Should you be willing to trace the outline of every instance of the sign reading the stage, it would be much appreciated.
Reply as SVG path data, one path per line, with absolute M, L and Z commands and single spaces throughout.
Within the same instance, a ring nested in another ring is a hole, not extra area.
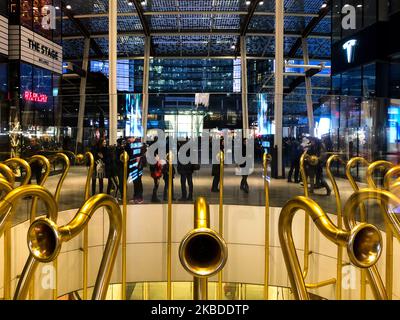
M 10 59 L 21 60 L 57 73 L 62 74 L 62 47 L 38 34 L 22 26 L 12 25 L 10 29 L 9 45 L 10 49 Z

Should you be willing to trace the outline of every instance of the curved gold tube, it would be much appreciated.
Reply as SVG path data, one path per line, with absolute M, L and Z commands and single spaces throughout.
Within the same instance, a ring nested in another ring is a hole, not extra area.
M 126 258 L 127 236 L 127 185 L 128 167 L 129 155 L 125 150 L 120 156 L 120 160 L 123 164 L 123 188 L 122 192 L 123 196 L 123 206 L 122 229 L 122 290 L 122 300 L 126 300 L 126 269 L 127 265 Z
M 55 163 L 60 160 L 63 164 L 63 170 L 55 191 L 54 197 L 57 204 L 59 205 L 59 202 L 61 193 L 61 189 L 70 168 L 70 162 L 69 158 L 66 154 L 62 153 L 57 153 L 56 155 L 52 157 L 51 162 L 51 163 Z M 56 300 L 58 296 L 57 292 L 58 290 L 58 266 L 57 259 L 55 259 L 53 263 L 53 264 L 55 271 L 55 283 L 53 291 L 53 299 Z
M 380 169 L 384 169 L 389 170 L 394 167 L 394 164 L 390 162 L 383 160 L 378 160 L 380 161 L 376 161 L 370 164 L 367 169 L 366 176 L 367 183 L 370 188 L 377 188 L 377 186 L 373 178 L 373 173 L 374 175 L 375 170 Z
M 388 224 L 387 220 L 385 220 L 386 224 L 386 272 L 385 276 L 386 280 L 386 288 L 388 299 L 392 300 L 393 282 L 393 233 L 390 226 Z M 393 163 L 383 160 L 379 160 L 374 162 L 369 165 L 366 174 L 366 178 L 369 188 L 378 188 L 373 178 L 373 176 L 376 170 L 379 169 L 389 170 L 394 167 Z M 382 201 L 378 200 L 381 211 L 384 216 L 386 215 L 387 208 Z
M 80 154 L 79 153 L 76 157 L 77 164 L 78 163 L 82 164 L 86 158 L 87 161 L 89 161 L 89 170 L 88 170 L 86 182 L 85 187 L 85 201 L 87 201 L 90 197 L 90 186 L 92 177 L 94 173 L 94 165 L 95 165 L 94 161 L 94 157 L 92 153 L 90 152 L 86 152 L 84 155 Z
M 70 161 L 68 157 L 68 156 L 63 153 L 57 153 L 52 159 L 51 163 L 55 163 L 55 162 L 59 161 L 63 162 L 63 169 L 59 182 L 58 182 L 54 196 L 57 203 L 59 204 L 59 202 L 61 191 L 62 186 L 69 171 L 70 167 Z
M 21 182 L 21 185 L 27 185 L 29 182 L 31 178 L 31 174 L 32 174 L 30 165 L 29 164 L 26 160 L 19 158 L 10 158 L 3 162 L 6 165 L 10 167 L 12 167 L 19 166 L 19 167 L 24 169 L 25 173 L 25 177 L 24 178 Z
M 369 166 L 369 162 L 365 159 L 361 157 L 355 157 L 351 159 L 347 162 L 346 169 L 346 176 L 354 192 L 356 192 L 360 189 L 351 173 L 351 169 L 354 167 L 359 163 L 364 167 L 368 167 Z M 361 300 L 365 300 L 366 298 L 366 274 L 365 270 L 361 270 L 360 285 L 360 296 Z M 364 203 L 360 203 L 360 221 L 365 223 L 366 219 L 366 211 Z
M 205 198 L 201 197 L 196 199 L 194 206 L 194 229 L 184 236 L 179 248 L 179 256 L 181 263 L 185 270 L 194 276 L 194 300 L 208 300 L 208 289 L 207 291 L 208 278 L 220 272 L 224 267 L 228 257 L 228 249 L 224 240 L 220 235 L 210 228 L 210 219 L 209 206 Z
M 13 186 L 14 186 L 15 182 L 15 177 L 14 173 L 10 167 L 2 163 L 0 163 L 0 177 L 1 177 L 6 180 Z
M 62 244 L 78 236 L 87 226 L 91 218 L 96 211 L 101 208 L 105 208 L 109 216 L 110 224 L 108 238 L 93 291 L 92 300 L 105 300 L 114 265 L 122 232 L 122 216 L 120 208 L 115 199 L 109 195 L 103 194 L 99 194 L 90 198 L 79 210 L 72 220 L 67 224 L 63 226 L 59 226 L 51 220 L 46 218 L 42 218 L 36 219 L 29 229 L 27 239 L 30 252 L 37 261 L 46 263 L 55 260 L 60 252 Z
M 86 202 L 90 197 L 90 192 L 91 180 L 94 173 L 94 169 L 95 163 L 93 154 L 90 152 L 86 152 L 84 155 L 80 154 L 76 156 L 76 161 L 79 163 L 83 163 L 85 159 L 89 162 L 89 168 L 87 174 L 86 182 L 85 187 L 85 193 L 84 198 Z M 88 239 L 89 237 L 87 228 L 85 228 L 83 238 L 83 300 L 87 300 L 87 295 L 88 289 L 87 291 L 88 275 Z
M 309 197 L 308 186 L 308 180 L 305 168 L 305 162 L 307 162 L 311 165 L 316 165 L 318 162 L 318 158 L 315 156 L 311 156 L 305 151 L 302 155 L 300 159 L 300 172 L 303 182 L 304 196 L 308 198 Z M 307 276 L 309 271 L 309 257 L 311 253 L 309 249 L 310 225 L 309 216 L 305 214 L 305 222 L 304 245 L 304 261 L 303 274 L 304 280 Z
M 58 209 L 51 193 L 41 186 L 33 185 L 24 185 L 8 191 L 8 193 L 0 202 L 0 212 L 3 214 L 0 225 L 0 237 L 4 231 L 5 239 L 7 238 L 6 233 L 10 232 L 10 222 L 15 212 L 15 209 L 17 202 L 27 196 L 32 196 L 37 197 L 43 201 L 47 209 L 47 215 L 50 219 L 55 220 L 57 219 Z M 9 285 L 11 275 L 7 266 L 4 276 L 8 279 L 5 283 L 5 288 L 6 296 L 11 296 L 11 289 Z M 31 276 L 25 279 L 27 283 L 27 290 L 32 279 Z M 7 248 L 10 253 L 11 249 L 10 245 L 5 245 L 5 249 Z M 6 257 L 7 263 L 11 261 L 11 257 Z M 19 289 L 18 285 L 16 293 L 17 293 Z M 8 187 L 3 185 L 2 187 Z
M 337 223 L 337 227 L 341 230 L 343 227 L 342 219 L 343 220 L 342 208 L 340 192 L 333 174 L 332 175 L 331 166 L 332 162 L 337 161 L 343 162 L 339 155 L 332 154 L 328 159 L 326 163 L 326 167 L 327 175 L 332 185 L 334 191 L 336 203 Z M 343 249 L 340 245 L 337 248 L 337 265 L 336 288 L 336 300 L 341 300 L 342 294 L 342 271 Z
M 294 244 L 292 233 L 292 222 L 295 215 L 299 210 L 304 210 L 307 215 L 309 215 L 321 233 L 328 239 L 337 245 L 346 246 L 350 261 L 356 266 L 362 268 L 367 268 L 375 264 L 378 260 L 381 254 L 382 248 L 382 240 L 380 232 L 375 226 L 364 223 L 358 225 L 350 231 L 346 231 L 338 229 L 316 202 L 311 199 L 304 197 L 297 197 L 288 201 L 282 209 L 279 219 L 279 227 L 278 225 L 279 238 L 293 293 L 297 300 L 308 300 L 309 298 Z
M 392 205 L 399 206 L 400 204 L 400 199 L 392 193 L 384 190 L 372 189 L 363 189 L 353 194 L 348 200 L 344 209 L 344 222 L 346 229 L 352 228 L 357 224 L 355 216 L 356 208 L 360 206 L 360 204 L 367 200 L 376 200 L 386 208 L 389 208 L 386 210 L 379 210 L 382 212 L 386 227 L 386 233 L 394 234 L 396 238 L 400 240 L 400 223 L 395 213 L 390 209 Z M 373 293 L 376 299 L 385 300 L 390 299 L 391 295 L 388 291 L 392 289 L 392 284 L 387 277 L 386 288 L 385 287 L 377 269 L 375 265 L 367 270 L 367 274 L 371 287 Z M 392 272 L 392 264 L 386 267 L 390 267 L 389 273 Z M 387 260 L 385 264 L 389 264 Z M 389 248 L 386 249 L 388 252 Z M 388 270 L 386 270 L 387 274 Z
M 269 224 L 270 216 L 269 207 L 270 203 L 269 198 L 269 187 L 268 168 L 268 164 L 272 159 L 271 155 L 264 153 L 263 158 L 263 171 L 265 202 L 265 245 L 264 243 L 265 248 L 264 275 L 264 300 L 268 300 L 269 275 L 269 249 L 270 243 L 269 239 L 270 235 L 270 222 Z
M 400 165 L 398 165 L 393 167 L 385 174 L 384 181 L 384 188 L 389 191 L 390 191 L 391 184 L 393 177 L 397 175 L 398 177 L 400 174 Z
M 219 233 L 223 238 L 224 224 L 224 210 L 223 206 L 224 200 L 224 166 L 225 156 L 224 151 L 220 150 L 219 154 L 220 170 L 219 196 Z M 218 300 L 222 300 L 222 290 L 223 292 L 222 285 L 223 277 L 222 272 L 218 272 L 218 283 L 217 298 Z
M 172 207 L 173 189 L 172 191 L 173 183 L 173 156 L 172 152 L 167 154 L 168 164 L 168 198 L 167 215 L 168 213 L 167 222 L 167 228 L 168 226 L 167 235 L 167 300 L 172 300 Z

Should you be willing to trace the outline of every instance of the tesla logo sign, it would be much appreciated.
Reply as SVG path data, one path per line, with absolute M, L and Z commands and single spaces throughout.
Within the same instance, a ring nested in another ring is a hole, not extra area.
M 24 99 L 27 101 L 38 102 L 43 103 L 47 103 L 48 99 L 48 96 L 45 94 L 33 93 L 35 92 L 29 91 L 25 91 L 24 94 Z
M 343 48 L 346 52 L 347 57 L 347 61 L 348 63 L 352 63 L 354 60 L 355 48 L 357 44 L 357 40 L 353 39 L 354 40 L 350 40 L 345 43 L 344 42 Z

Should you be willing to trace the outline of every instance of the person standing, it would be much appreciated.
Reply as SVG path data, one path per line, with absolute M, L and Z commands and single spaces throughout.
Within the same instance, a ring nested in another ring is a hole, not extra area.
M 126 141 L 121 138 L 120 137 L 117 141 L 116 154 L 116 163 L 119 165 L 116 165 L 118 178 L 118 187 L 120 195 L 120 199 L 122 199 L 124 195 L 123 193 L 124 191 L 123 185 L 124 187 L 124 166 L 123 162 L 119 159 L 121 159 L 121 155 L 125 152 L 125 142 Z
M 245 161 L 241 164 L 239 166 L 241 172 L 242 177 L 240 185 L 240 189 L 244 191 L 244 192 L 248 194 L 249 192 L 249 186 L 247 181 L 248 175 L 249 174 L 244 174 L 244 172 L 242 172 L 243 168 L 246 168 L 247 160 L 246 158 L 246 161 Z M 246 150 L 246 144 L 247 140 L 245 137 L 242 141 L 242 157 L 246 157 L 247 153 Z
M 299 141 L 293 138 L 291 139 L 290 150 L 290 155 L 289 153 L 290 159 L 290 169 L 288 175 L 288 180 L 287 180 L 290 184 L 292 181 L 292 177 L 294 171 L 294 180 L 295 184 L 300 182 L 299 177 L 300 164 L 300 160 L 302 153 L 302 149 Z
M 32 137 L 29 142 L 29 146 L 27 147 L 25 157 L 28 158 L 33 157 L 31 156 L 38 155 L 42 150 L 42 148 L 38 141 L 37 137 Z M 32 176 L 34 176 L 38 185 L 40 185 L 42 176 L 42 167 L 41 165 L 37 160 L 30 165 L 31 167 Z M 29 184 L 31 184 L 31 180 L 30 179 Z
M 193 166 L 191 162 L 187 164 L 182 164 L 180 160 L 181 159 L 178 159 L 178 163 L 177 170 L 181 177 L 181 193 L 182 193 L 181 197 L 178 201 L 193 201 Z M 187 181 L 189 189 L 189 193 L 187 196 L 186 182 Z M 187 157 L 190 157 L 190 155 L 186 154 Z
M 214 163 L 216 164 L 212 164 L 212 172 L 213 180 L 212 185 L 211 192 L 219 192 L 220 176 L 220 163 Z M 220 139 L 220 151 L 224 152 L 224 139 L 222 136 Z M 220 160 L 219 154 L 217 156 L 219 161 L 219 158 Z
M 99 182 L 99 193 L 103 193 L 104 189 L 105 166 L 106 145 L 107 143 L 105 139 L 100 139 L 97 143 L 93 145 L 91 151 L 93 155 L 95 163 L 95 168 L 94 173 L 92 177 L 92 195 L 96 195 L 96 181 L 98 178 Z
M 169 179 L 169 163 L 168 156 L 167 154 L 167 159 L 163 161 L 162 171 L 163 175 L 164 185 L 163 199 L 164 201 L 168 201 L 168 191 L 169 185 L 168 187 Z M 174 182 L 173 182 L 175 175 L 175 168 L 172 164 L 172 196 L 173 200 L 175 200 L 174 195 Z

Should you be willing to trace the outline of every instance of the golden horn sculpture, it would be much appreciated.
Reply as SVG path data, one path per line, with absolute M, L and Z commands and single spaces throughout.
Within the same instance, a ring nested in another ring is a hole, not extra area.
M 70 167 L 70 161 L 67 155 L 63 153 L 58 153 L 53 157 L 51 162 L 54 163 L 60 160 L 63 164 L 63 170 L 54 194 L 55 200 L 59 205 L 59 202 L 62 186 L 69 171 Z
M 359 186 L 357 184 L 352 174 L 351 173 L 352 168 L 354 168 L 357 164 L 361 164 L 362 166 L 367 167 L 369 166 L 369 162 L 365 159 L 361 157 L 354 157 L 349 160 L 346 166 L 346 176 L 354 192 L 356 192 L 359 190 Z M 360 296 L 361 300 L 365 300 L 366 298 L 366 274 L 365 270 L 361 270 L 360 285 Z M 364 203 L 360 203 L 360 222 L 365 222 L 366 220 L 366 211 Z
M 194 206 L 194 229 L 187 234 L 180 243 L 179 252 L 179 256 L 181 263 L 185 270 L 194 276 L 194 300 L 208 300 L 208 278 L 216 274 L 222 270 L 226 263 L 228 255 L 228 251 L 227 246 L 224 240 L 220 235 L 210 228 L 210 219 L 209 206 L 203 196 L 196 199 Z
M 308 300 L 309 298 L 294 243 L 292 232 L 292 222 L 295 215 L 299 210 L 304 210 L 306 215 L 309 215 L 321 233 L 328 239 L 337 245 L 346 246 L 350 261 L 356 266 L 362 268 L 367 268 L 375 264 L 378 260 L 381 254 L 382 248 L 382 240 L 380 232 L 375 226 L 364 223 L 358 225 L 350 231 L 345 231 L 338 228 L 333 224 L 327 215 L 316 202 L 311 199 L 305 197 L 299 196 L 287 202 L 280 213 L 278 229 L 279 238 L 293 293 L 297 300 Z
M 31 174 L 32 174 L 30 165 L 29 164 L 26 160 L 19 158 L 10 158 L 3 162 L 3 163 L 11 168 L 19 166 L 19 167 L 24 169 L 25 173 L 25 176 L 23 180 L 21 180 L 21 185 L 27 185 L 29 182 L 31 178 Z M 21 176 L 22 178 L 22 173 Z
M 109 195 L 103 194 L 99 194 L 90 198 L 79 210 L 72 220 L 67 224 L 63 226 L 59 226 L 51 220 L 46 218 L 40 218 L 34 221 L 28 231 L 28 246 L 31 253 L 37 261 L 46 263 L 55 260 L 60 252 L 62 244 L 78 236 L 87 226 L 93 214 L 101 208 L 105 208 L 108 214 L 110 220 L 108 237 L 103 256 L 93 291 L 92 300 L 105 300 L 117 254 L 119 243 L 121 239 L 122 229 L 122 215 L 120 207 L 114 198 Z
M 3 214 L 0 225 L 0 237 L 4 231 L 5 236 L 10 229 L 10 222 L 13 216 L 17 202 L 22 199 L 28 196 L 32 196 L 37 197 L 43 201 L 47 209 L 47 217 L 55 221 L 57 219 L 58 209 L 56 204 L 51 193 L 44 188 L 40 186 L 34 185 L 24 185 L 11 190 L 10 189 L 8 193 L 0 202 L 0 213 Z M 5 285 L 6 295 L 10 294 L 10 289 L 9 284 L 11 275 L 10 270 L 8 267 L 5 270 L 5 277 L 7 276 L 8 281 L 5 281 Z M 9 243 L 4 248 L 9 252 L 11 252 L 11 246 Z M 27 285 L 26 289 L 28 289 L 31 278 L 27 279 Z M 9 257 L 4 260 L 10 261 L 11 257 Z M 1 185 L 7 188 L 4 184 L 0 184 Z
M 83 163 L 85 159 L 89 162 L 89 166 L 87 174 L 86 182 L 85 187 L 85 193 L 84 198 L 86 202 L 90 197 L 90 192 L 91 180 L 94 173 L 94 168 L 95 164 L 93 155 L 91 152 L 87 152 L 83 155 L 79 153 L 76 157 L 76 161 L 79 163 Z M 89 236 L 88 232 L 88 228 L 85 228 L 83 238 L 83 268 L 82 273 L 83 271 L 83 299 L 87 301 L 88 285 L 88 240 Z
M 15 176 L 11 168 L 10 168 L 6 165 L 2 163 L 0 163 L 0 177 L 7 181 L 13 186 L 14 186 L 15 180 Z
M 385 218 L 386 232 L 386 270 L 385 274 L 386 284 L 386 288 L 388 299 L 392 300 L 393 282 L 393 233 L 391 228 L 386 219 Z M 383 160 L 379 160 L 372 163 L 368 166 L 366 174 L 366 178 L 369 188 L 378 188 L 374 180 L 374 174 L 377 169 L 389 170 L 394 167 L 394 164 L 388 161 Z M 381 212 L 385 217 L 387 208 L 382 201 L 378 200 L 378 202 Z
M 389 191 L 390 191 L 392 180 L 394 176 L 399 176 L 400 174 L 400 165 L 398 165 L 393 167 L 385 174 L 384 181 L 384 188 Z
M 344 224 L 347 230 L 354 228 L 357 224 L 355 216 L 358 207 L 367 200 L 376 200 L 383 204 L 388 210 L 381 210 L 385 223 L 387 227 L 386 232 L 391 231 L 391 234 L 394 234 L 396 238 L 400 240 L 400 223 L 395 213 L 390 209 L 392 205 L 399 206 L 400 204 L 400 199 L 392 193 L 384 190 L 372 189 L 363 189 L 353 194 L 348 200 L 344 209 Z M 367 270 L 367 276 L 371 285 L 371 288 L 375 298 L 381 300 L 387 300 L 390 296 L 388 289 L 392 289 L 392 284 L 386 283 L 386 290 L 376 266 L 373 266 Z
M 339 189 L 334 176 L 332 173 L 331 168 L 332 162 L 336 161 L 343 162 L 339 155 L 333 154 L 328 159 L 326 163 L 326 167 L 327 175 L 332 185 L 335 196 L 336 203 L 337 225 L 338 229 L 342 229 L 343 225 L 343 214 L 340 194 Z M 336 288 L 336 300 L 341 300 L 342 292 L 342 270 L 343 250 L 342 246 L 338 245 L 337 250 L 337 265 Z

